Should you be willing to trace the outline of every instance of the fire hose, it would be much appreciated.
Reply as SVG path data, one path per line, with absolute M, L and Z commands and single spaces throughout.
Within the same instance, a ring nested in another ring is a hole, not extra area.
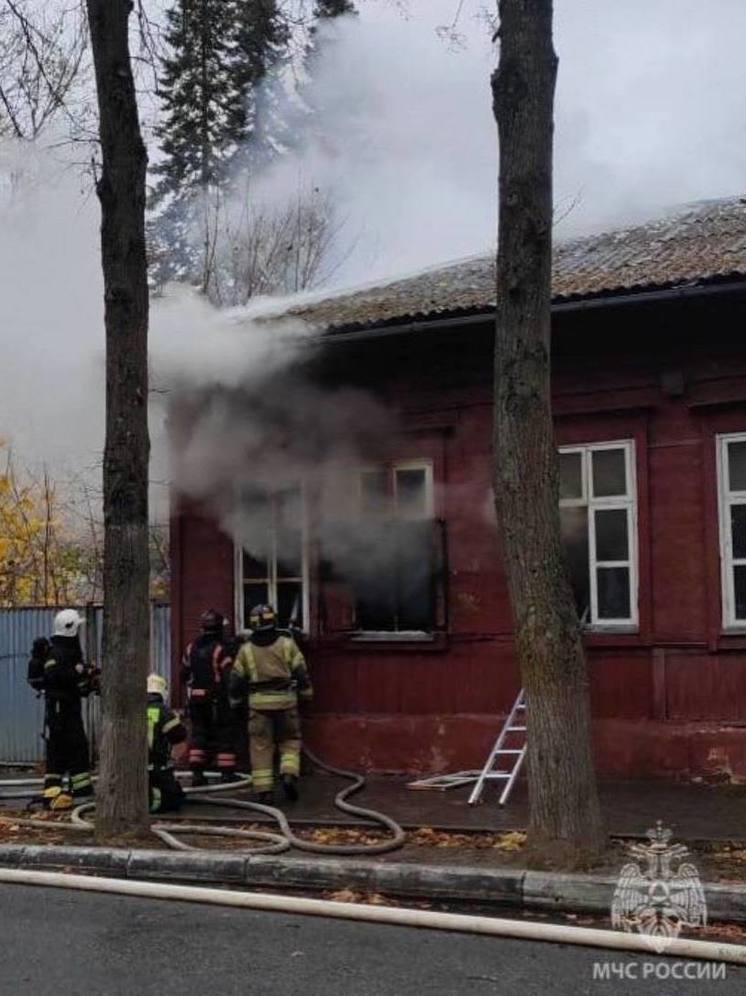
M 274 806 L 238 799 L 215 799 L 214 794 L 241 789 L 250 786 L 250 776 L 244 775 L 240 781 L 184 790 L 193 802 L 266 814 L 277 822 L 280 831 L 245 830 L 222 826 L 208 826 L 194 823 L 154 821 L 150 830 L 172 849 L 183 850 L 201 850 L 177 838 L 182 834 L 235 838 L 246 841 L 259 841 L 259 846 L 248 848 L 251 854 L 280 853 L 292 848 L 320 854 L 347 855 L 381 854 L 400 848 L 404 843 L 406 835 L 402 827 L 387 814 L 350 803 L 348 798 L 361 790 L 367 782 L 364 775 L 329 765 L 306 748 L 302 750 L 311 763 L 325 772 L 352 781 L 335 795 L 334 806 L 342 812 L 369 820 L 380 825 L 390 832 L 392 836 L 384 840 L 367 843 L 345 844 L 324 844 L 304 839 L 293 832 L 291 822 L 283 811 Z M 54 821 L 26 818 L 0 818 L 12 821 L 15 825 L 46 829 L 91 832 L 95 825 L 84 816 L 95 808 L 95 802 L 86 802 L 74 809 L 70 821 Z M 4 793 L 1 798 L 18 798 L 39 797 L 30 787 L 41 785 L 41 780 L 27 779 L 16 781 L 0 781 L 0 789 L 23 785 L 23 790 L 17 794 Z

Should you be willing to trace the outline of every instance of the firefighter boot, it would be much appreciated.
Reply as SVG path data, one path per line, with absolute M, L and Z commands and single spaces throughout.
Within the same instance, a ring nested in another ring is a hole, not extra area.
M 51 803 L 50 808 L 53 811 L 69 810 L 73 807 L 74 803 L 73 797 L 63 792 L 58 795 Z
M 294 802 L 299 798 L 298 786 L 298 780 L 297 776 L 290 774 L 282 774 L 282 786 L 285 796 L 289 801 Z
M 59 811 L 71 809 L 73 805 L 73 800 L 72 796 L 65 792 L 58 786 L 54 786 L 45 789 L 43 795 L 44 808 L 50 811 Z
M 265 791 L 259 793 L 254 801 L 262 805 L 268 806 L 272 806 L 274 801 L 273 791 Z
M 237 782 L 241 780 L 241 776 L 234 771 L 223 771 L 220 778 L 220 783 L 227 784 Z
M 206 786 L 209 783 L 203 771 L 197 770 L 192 771 L 191 785 L 193 788 Z

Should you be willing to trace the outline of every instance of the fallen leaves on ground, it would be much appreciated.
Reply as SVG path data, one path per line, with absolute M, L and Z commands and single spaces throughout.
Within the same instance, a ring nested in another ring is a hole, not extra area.
M 406 833 L 406 843 L 422 848 L 494 850 L 510 853 L 521 850 L 526 841 L 526 834 L 518 832 L 494 833 L 477 832 L 471 833 L 443 831 L 427 826 Z M 62 837 L 54 834 L 54 823 L 67 822 L 68 816 L 43 812 L 26 813 L 7 811 L 0 816 L 0 841 L 15 842 L 21 839 L 36 843 L 58 843 L 69 838 L 69 833 Z M 295 827 L 294 831 L 298 837 L 309 842 L 328 847 L 356 845 L 361 846 L 375 845 L 390 838 L 390 834 L 376 828 L 337 825 L 324 827 Z M 247 849 L 246 839 L 223 837 L 206 837 L 193 833 L 182 835 L 186 842 L 215 850 Z M 279 833 L 279 829 L 269 823 L 231 824 L 237 829 Z M 26 827 L 13 821 L 30 816 L 50 824 L 49 830 Z M 189 822 L 199 823 L 199 818 Z M 205 826 L 215 826 L 213 821 Z
M 369 845 L 379 843 L 387 835 L 363 829 L 339 827 L 329 827 L 327 828 L 303 829 L 295 829 L 297 836 L 310 842 L 328 846 L 341 845 Z
M 731 861 L 740 864 L 746 864 L 746 848 L 740 847 L 734 847 L 726 845 L 721 849 L 715 851 L 711 856 L 718 861 Z
M 526 834 L 514 831 L 503 833 L 462 833 L 436 830 L 430 827 L 424 827 L 407 834 L 408 842 L 419 846 L 444 848 L 487 849 L 495 849 L 506 852 L 521 850 L 526 841 Z
M 70 834 L 65 831 L 55 833 L 54 828 L 57 823 L 66 822 L 65 818 L 51 813 L 5 811 L 0 814 L 0 842 L 10 843 L 57 844 L 69 842 Z M 15 821 L 32 818 L 49 824 L 49 831 L 43 828 L 36 828 L 25 826 Z
M 709 937 L 735 943 L 743 944 L 746 939 L 746 926 L 738 924 L 728 923 L 719 923 L 715 922 L 703 927 L 699 927 L 689 936 L 696 937 Z

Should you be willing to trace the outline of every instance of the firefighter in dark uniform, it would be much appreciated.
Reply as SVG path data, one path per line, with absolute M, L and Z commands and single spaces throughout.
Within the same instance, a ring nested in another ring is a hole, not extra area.
M 202 633 L 185 651 L 182 662 L 182 681 L 186 683 L 188 694 L 188 712 L 191 728 L 188 757 L 194 786 L 206 785 L 205 768 L 209 762 L 214 762 L 221 774 L 221 781 L 232 781 L 236 779 L 235 733 L 234 720 L 228 696 L 228 681 L 232 663 L 232 659 L 224 632 L 225 620 L 221 614 L 211 609 L 203 613 L 201 619 Z
M 178 810 L 184 801 L 184 793 L 175 776 L 174 769 L 171 763 L 171 752 L 173 747 L 187 739 L 187 731 L 179 716 L 166 705 L 167 687 L 165 679 L 157 674 L 150 674 L 147 680 L 148 762 L 149 790 L 149 805 L 151 814 Z
M 81 701 L 96 689 L 97 671 L 84 662 L 78 631 L 85 620 L 73 609 L 64 609 L 55 616 L 52 639 L 39 638 L 35 641 L 29 666 L 29 683 L 45 697 L 46 771 L 44 779 L 43 800 L 45 807 L 52 810 L 68 809 L 76 802 L 82 802 L 93 795 L 89 758 L 89 747 L 82 717 Z M 64 786 L 65 775 L 69 777 L 69 784 Z
M 304 658 L 295 641 L 287 631 L 278 630 L 275 610 L 270 605 L 259 605 L 251 609 L 248 621 L 252 631 L 251 638 L 241 646 L 230 676 L 231 703 L 237 706 L 248 700 L 249 718 L 248 722 L 253 787 L 261 802 L 271 802 L 274 782 L 274 760 L 276 748 L 279 753 L 279 767 L 283 790 L 288 799 L 297 800 L 300 765 L 301 735 L 298 702 L 310 700 L 313 693 Z

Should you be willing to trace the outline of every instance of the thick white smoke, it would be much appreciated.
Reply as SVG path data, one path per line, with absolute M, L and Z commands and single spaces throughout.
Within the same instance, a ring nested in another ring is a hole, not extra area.
M 334 277 L 334 285 L 351 284 L 397 275 L 494 246 L 496 207 L 496 142 L 488 82 L 495 56 L 483 18 L 477 17 L 482 0 L 465 0 L 458 25 L 467 45 L 455 51 L 434 30 L 453 21 L 457 0 L 412 0 L 402 4 L 363 0 L 359 17 L 337 25 L 323 50 L 310 94 L 312 132 L 295 158 L 287 159 L 260 182 L 267 198 L 283 200 L 298 187 L 299 175 L 332 191 L 346 224 L 340 244 L 350 247 Z M 652 214 L 676 203 L 740 192 L 746 172 L 746 64 L 740 51 L 746 32 L 746 5 L 740 0 L 627 0 L 615 3 L 556 0 L 557 46 L 560 56 L 556 139 L 558 213 L 577 198 L 577 206 L 557 226 L 560 237 Z M 98 207 L 89 177 L 67 161 L 80 153 L 46 153 L 0 141 L 0 332 L 4 349 L 0 373 L 0 436 L 11 437 L 20 461 L 37 467 L 45 461 L 59 477 L 96 466 L 100 460 L 104 424 L 102 291 L 98 255 Z M 196 296 L 153 302 L 154 383 L 174 374 L 193 386 L 237 380 L 260 363 L 277 364 L 277 355 L 256 347 L 262 335 L 238 329 L 233 317 L 216 319 Z M 152 477 L 162 479 L 167 472 L 156 466 Z

